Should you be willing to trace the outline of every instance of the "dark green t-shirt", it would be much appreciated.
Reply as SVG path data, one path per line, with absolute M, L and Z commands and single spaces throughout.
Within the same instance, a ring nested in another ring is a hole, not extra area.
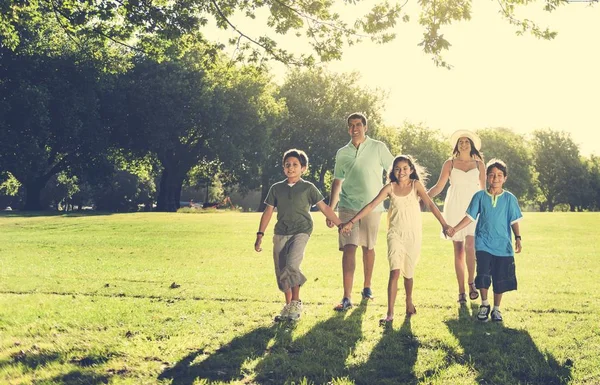
M 310 207 L 323 200 L 323 196 L 313 183 L 301 179 L 292 186 L 288 186 L 287 179 L 272 185 L 264 202 L 269 205 L 277 208 L 277 221 L 274 231 L 275 235 L 293 235 L 303 233 L 312 234 L 313 224 L 310 212 Z

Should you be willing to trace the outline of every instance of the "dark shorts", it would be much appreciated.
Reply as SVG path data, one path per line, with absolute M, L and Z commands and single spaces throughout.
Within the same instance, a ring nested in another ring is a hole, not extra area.
M 476 289 L 489 289 L 493 281 L 493 292 L 499 294 L 517 289 L 517 281 L 516 276 L 514 256 L 502 257 L 496 256 L 484 251 L 476 251 L 477 273 L 475 280 Z

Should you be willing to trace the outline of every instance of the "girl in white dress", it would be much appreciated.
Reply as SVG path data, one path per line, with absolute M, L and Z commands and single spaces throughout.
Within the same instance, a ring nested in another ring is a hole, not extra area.
M 465 130 L 460 130 L 451 135 L 450 141 L 453 151 L 452 157 L 445 162 L 437 182 L 427 193 L 432 198 L 438 195 L 450 180 L 450 185 L 447 192 L 444 205 L 444 218 L 448 224 L 454 226 L 464 217 L 472 197 L 476 192 L 485 188 L 486 176 L 482 156 L 479 150 L 481 146 L 481 140 L 475 133 Z M 475 266 L 474 234 L 476 223 L 475 221 L 452 237 L 454 249 L 454 263 L 458 286 L 458 302 L 462 304 L 467 302 L 465 291 L 465 258 L 467 270 L 469 291 L 469 299 L 474 300 L 480 297 L 474 284 Z
M 351 220 L 340 227 L 344 233 L 350 232 L 354 224 L 370 212 L 389 196 L 390 206 L 388 210 L 388 232 L 387 237 L 390 272 L 388 286 L 388 308 L 386 317 L 380 320 L 381 325 L 391 322 L 394 316 L 394 307 L 400 273 L 404 278 L 404 286 L 406 294 L 406 315 L 410 316 L 417 313 L 412 296 L 414 270 L 420 256 L 422 235 L 422 223 L 419 197 L 423 201 L 440 223 L 445 231 L 449 228 L 440 211 L 426 193 L 422 180 L 421 169 L 410 155 L 400 155 L 395 158 L 389 176 L 389 183 L 383 187 L 375 198 L 355 215 Z

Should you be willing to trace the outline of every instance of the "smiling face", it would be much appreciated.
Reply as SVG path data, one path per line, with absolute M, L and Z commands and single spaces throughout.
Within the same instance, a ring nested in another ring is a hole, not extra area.
M 290 156 L 285 159 L 283 167 L 284 173 L 288 179 L 288 182 L 293 183 L 299 180 L 301 176 L 306 169 L 306 167 L 301 165 L 300 159 L 294 156 Z
M 461 137 L 457 142 L 457 147 L 458 151 L 462 153 L 466 153 L 470 154 L 472 148 L 471 141 L 469 138 L 465 137 Z
M 365 139 L 367 127 L 360 118 L 354 118 L 348 120 L 348 132 L 351 137 L 353 142 L 361 142 Z
M 507 178 L 503 171 L 496 167 L 492 167 L 492 168 L 488 170 L 487 177 L 487 181 L 488 185 L 491 190 L 497 190 L 495 191 L 501 190 Z
M 398 183 L 405 182 L 409 180 L 411 175 L 414 171 L 414 170 L 410 165 L 408 161 L 404 160 L 400 160 L 394 164 L 392 171 L 395 178 Z

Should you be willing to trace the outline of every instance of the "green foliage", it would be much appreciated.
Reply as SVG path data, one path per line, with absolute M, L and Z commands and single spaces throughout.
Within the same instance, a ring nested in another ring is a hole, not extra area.
M 482 152 L 486 163 L 493 158 L 497 158 L 501 159 L 507 163 L 509 175 L 505 185 L 506 189 L 510 191 L 522 202 L 534 199 L 535 189 L 535 185 L 533 173 L 533 163 L 531 149 L 524 136 L 516 134 L 512 130 L 504 128 L 486 128 L 488 129 L 476 130 L 482 141 Z

